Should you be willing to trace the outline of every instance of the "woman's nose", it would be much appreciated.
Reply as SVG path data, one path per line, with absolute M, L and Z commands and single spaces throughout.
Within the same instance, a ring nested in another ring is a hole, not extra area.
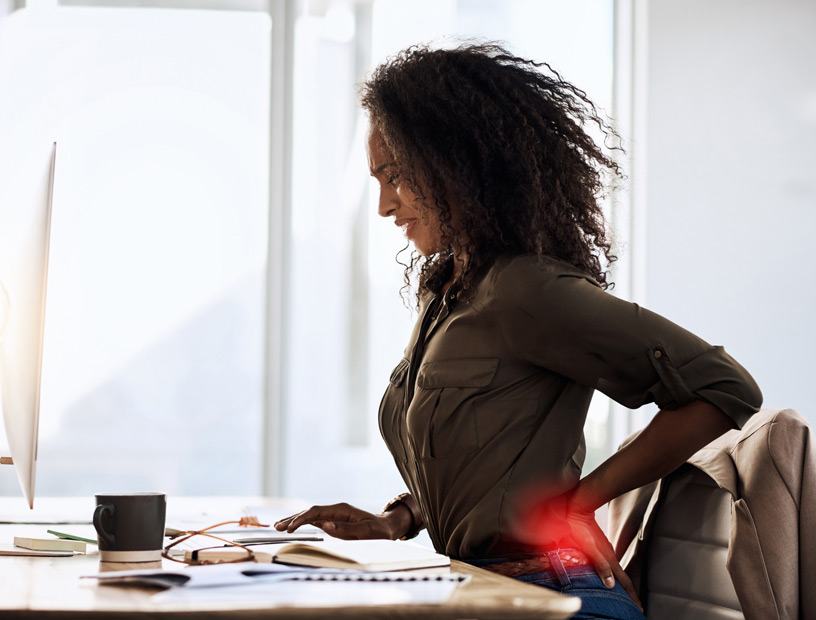
M 378 214 L 383 217 L 389 217 L 395 213 L 398 205 L 396 194 L 393 190 L 390 191 L 384 188 L 380 190 L 378 205 Z

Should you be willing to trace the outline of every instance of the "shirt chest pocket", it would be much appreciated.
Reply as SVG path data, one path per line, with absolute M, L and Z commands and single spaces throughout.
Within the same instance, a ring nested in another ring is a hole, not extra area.
M 498 368 L 498 360 L 481 358 L 425 362 L 421 367 L 417 375 L 415 394 L 408 411 L 407 420 L 408 429 L 417 457 L 421 459 L 436 459 L 466 454 L 480 448 L 477 415 L 479 406 L 485 402 L 485 393 Z
M 405 448 L 403 444 L 404 405 L 406 377 L 409 369 L 409 361 L 403 358 L 391 374 L 388 386 L 380 404 L 378 417 L 381 434 L 388 448 L 397 462 L 405 462 L 406 458 Z

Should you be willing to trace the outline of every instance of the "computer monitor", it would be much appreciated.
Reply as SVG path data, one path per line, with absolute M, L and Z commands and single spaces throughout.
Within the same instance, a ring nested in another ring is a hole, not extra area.
M 55 142 L 26 166 L 23 179 L 17 179 L 11 196 L 14 222 L 0 222 L 0 331 L 0 404 L 11 458 L 2 461 L 13 463 L 26 501 L 33 508 L 35 484 L 46 295 L 50 240 L 51 216 L 57 146 Z

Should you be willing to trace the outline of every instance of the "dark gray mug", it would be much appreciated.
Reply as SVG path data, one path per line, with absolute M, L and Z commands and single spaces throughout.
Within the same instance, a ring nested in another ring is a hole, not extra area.
M 160 560 L 164 539 L 166 507 L 166 495 L 159 493 L 134 493 L 130 494 L 95 494 L 97 504 L 93 517 L 93 523 L 97 533 L 101 562 L 148 562 Z

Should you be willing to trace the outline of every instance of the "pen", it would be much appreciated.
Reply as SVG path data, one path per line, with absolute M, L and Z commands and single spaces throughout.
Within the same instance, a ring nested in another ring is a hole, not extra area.
M 247 545 L 284 543 L 306 541 L 321 541 L 324 539 L 320 536 L 310 535 L 290 535 L 292 536 L 253 537 L 232 539 L 234 543 Z
M 48 533 L 58 537 L 58 538 L 79 541 L 91 544 L 98 545 L 98 540 L 86 538 L 70 534 L 55 531 L 50 529 L 46 531 Z

